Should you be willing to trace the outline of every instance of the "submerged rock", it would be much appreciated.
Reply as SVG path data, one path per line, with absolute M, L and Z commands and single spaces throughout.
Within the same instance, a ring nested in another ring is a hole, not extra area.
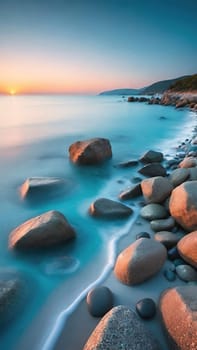
M 26 180 L 20 188 L 20 194 L 22 198 L 35 199 L 35 198 L 45 196 L 45 197 L 55 194 L 53 195 L 58 194 L 58 195 L 64 193 L 66 185 L 66 181 L 64 179 L 53 177 L 33 177 L 26 179 Z
M 20 249 L 32 249 L 47 248 L 64 243 L 71 239 L 75 237 L 75 232 L 68 222 L 64 215 L 57 211 L 50 211 L 43 214 L 33 218 L 25 222 L 12 231 L 9 237 L 9 248 Z
M 160 270 L 164 263 L 166 259 L 167 253 L 166 248 L 160 243 L 156 241 L 146 238 L 142 238 L 137 240 L 132 244 L 120 253 L 116 261 L 114 272 L 117 278 L 123 283 L 128 285 L 132 285 L 137 284 L 143 282 L 148 279 L 154 275 Z
M 92 203 L 89 209 L 90 214 L 97 217 L 110 218 L 114 218 L 118 219 L 130 216 L 133 212 L 133 210 L 127 206 L 121 203 L 105 198 L 99 198 L 101 199 L 97 199 L 94 203 Z
M 133 311 L 128 308 L 124 306 L 120 305 L 120 306 L 115 307 L 106 314 L 101 320 L 90 336 L 88 340 L 83 349 L 84 350 L 105 350 L 109 349 L 118 350 L 122 349 L 127 350 L 137 350 L 135 349 L 144 350 L 161 350 L 160 346 L 153 336 L 151 332 L 146 328 L 142 322 L 136 315 Z
M 162 318 L 163 324 L 167 333 L 170 347 L 170 349 L 183 350 L 197 350 L 197 321 L 196 317 L 197 307 L 197 286 L 181 286 L 170 289 L 163 292 L 161 296 L 159 305 Z
M 83 165 L 89 165 L 101 163 L 112 157 L 112 151 L 110 143 L 108 139 L 102 138 L 95 138 L 87 140 L 81 141 L 80 141 L 73 143 L 69 148 L 70 159 L 75 163 Z

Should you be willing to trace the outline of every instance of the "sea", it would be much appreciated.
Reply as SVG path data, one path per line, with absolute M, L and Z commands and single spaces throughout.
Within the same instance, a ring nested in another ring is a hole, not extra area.
M 130 219 L 118 220 L 103 220 L 90 217 L 89 208 L 92 202 L 101 197 L 117 200 L 120 192 L 132 186 L 139 175 L 136 167 L 126 168 L 116 167 L 121 162 L 139 159 L 144 152 L 150 149 L 162 151 L 168 160 L 176 154 L 176 148 L 181 142 L 190 137 L 196 124 L 196 114 L 186 109 L 178 110 L 171 106 L 149 105 L 145 103 L 128 103 L 125 96 L 44 95 L 18 96 L 0 96 L 0 195 L 1 199 L 0 222 L 0 276 L 10 275 L 21 278 L 24 283 L 16 313 L 0 331 L 0 350 L 51 350 L 66 319 L 73 311 L 91 287 L 98 284 L 107 276 L 115 261 L 116 249 L 119 239 L 128 233 L 140 210 L 134 201 L 125 202 L 135 212 Z M 57 210 L 64 214 L 77 233 L 76 239 L 64 246 L 47 251 L 31 252 L 16 252 L 8 248 L 8 239 L 11 231 L 25 221 L 50 210 Z M 73 142 L 94 137 L 102 137 L 110 139 L 113 155 L 112 159 L 99 166 L 77 166 L 70 161 L 68 149 Z M 28 177 L 49 177 L 61 177 L 67 181 L 67 190 L 54 196 L 43 195 L 36 201 L 28 201 L 20 196 L 20 187 Z

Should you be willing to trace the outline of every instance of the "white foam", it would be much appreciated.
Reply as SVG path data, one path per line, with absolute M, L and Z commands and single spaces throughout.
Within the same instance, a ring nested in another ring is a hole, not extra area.
M 136 211 L 132 218 L 132 224 L 130 220 L 125 226 L 124 224 L 124 229 L 118 231 L 118 233 L 109 241 L 108 248 L 108 261 L 102 272 L 97 280 L 87 286 L 77 298 L 71 303 L 69 307 L 61 312 L 58 316 L 53 325 L 52 329 L 48 330 L 48 334 L 45 339 L 43 344 L 41 344 L 40 349 L 45 350 L 52 350 L 68 318 L 75 310 L 79 304 L 86 296 L 90 289 L 94 287 L 103 282 L 111 271 L 114 265 L 116 259 L 118 243 L 120 239 L 128 234 L 131 228 L 131 226 L 137 218 L 139 213 Z

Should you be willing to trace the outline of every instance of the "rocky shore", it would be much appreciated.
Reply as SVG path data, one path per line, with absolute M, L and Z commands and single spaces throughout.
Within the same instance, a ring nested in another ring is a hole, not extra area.
M 124 168 L 135 167 L 137 183 L 117 194 L 117 199 L 99 198 L 89 206 L 89 215 L 93 216 L 95 220 L 125 220 L 134 214 L 130 204 L 135 200 L 135 206 L 139 209 L 140 215 L 125 239 L 121 240 L 113 270 L 106 280 L 89 291 L 86 297 L 71 317 L 66 321 L 64 329 L 53 348 L 59 350 L 63 349 L 90 350 L 96 349 L 127 350 L 145 349 L 155 350 L 164 349 L 193 350 L 197 349 L 197 324 L 196 320 L 197 302 L 197 129 L 195 129 L 191 138 L 185 140 L 177 147 L 176 154 L 170 156 L 154 150 L 149 150 L 138 159 L 115 165 L 124 172 Z M 22 223 L 10 233 L 8 242 L 9 250 L 32 250 L 48 249 L 63 244 L 78 236 L 62 213 L 52 210 Z M 113 156 L 112 148 L 109 140 L 101 138 L 78 141 L 70 146 L 69 150 L 71 162 L 77 167 L 98 165 L 109 161 Z M 1 315 L 2 323 L 10 318 L 12 305 L 18 304 L 20 280 L 10 275 L 0 280 L 0 295 Z M 58 196 L 60 191 L 60 187 L 66 184 L 59 179 L 55 178 L 37 178 L 33 183 L 33 190 L 43 193 L 54 191 L 54 182 L 58 184 Z M 164 95 L 157 103 L 174 105 L 178 108 L 183 96 L 176 97 Z M 180 107 L 188 107 L 197 110 L 197 100 L 184 97 L 185 104 Z M 21 197 L 26 200 L 28 190 L 20 192 Z M 28 182 L 28 186 L 32 187 L 32 179 Z
M 169 106 L 169 105 L 174 106 L 177 108 L 185 108 L 185 107 L 189 108 L 194 111 L 197 111 L 197 91 L 188 92 L 182 93 L 184 92 L 173 92 L 167 91 L 161 96 L 154 96 L 149 98 L 145 97 L 128 97 L 128 102 L 146 102 L 149 104 L 155 104 Z

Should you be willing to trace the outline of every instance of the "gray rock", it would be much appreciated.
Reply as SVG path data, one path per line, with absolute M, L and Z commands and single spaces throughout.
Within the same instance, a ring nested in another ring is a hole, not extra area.
M 137 302 L 136 306 L 136 310 L 139 316 L 144 319 L 150 319 L 154 317 L 156 313 L 156 305 L 154 301 L 152 299 L 148 298 L 145 298 Z
M 166 231 L 160 231 L 155 234 L 154 238 L 161 243 L 168 249 L 172 248 L 172 247 L 176 246 L 176 245 L 183 236 L 183 234 L 179 233 L 174 233 Z
M 144 179 L 141 183 L 142 192 L 147 203 L 160 203 L 164 201 L 170 194 L 173 189 L 173 187 L 169 180 L 166 178 L 158 176 L 159 177 L 153 177 L 149 179 Z
M 48 199 L 51 195 L 62 195 L 65 191 L 68 186 L 67 182 L 64 179 L 52 177 L 33 177 L 26 179 L 26 181 L 21 185 L 20 190 L 20 194 L 22 198 L 35 199 L 39 199 L 44 197 Z
M 194 268 L 189 265 L 178 265 L 176 268 L 176 272 L 179 278 L 184 281 L 187 282 L 193 281 L 197 281 L 197 272 Z
M 159 162 L 159 163 L 163 161 L 163 155 L 162 153 L 157 151 L 150 150 L 146 152 L 140 159 L 141 162 L 146 163 L 152 163 L 157 162 L 155 163 Z
M 193 231 L 182 238 L 179 242 L 177 246 L 177 248 L 181 257 L 187 262 L 194 267 L 197 268 L 197 231 Z
M 160 346 L 153 336 L 151 332 L 146 328 L 140 319 L 136 315 L 133 311 L 128 308 L 124 306 L 120 305 L 120 306 L 115 307 L 104 316 L 99 323 L 90 336 L 88 340 L 83 349 L 84 350 L 118 350 L 122 349 L 127 350 L 161 350 Z
M 196 319 L 197 305 L 197 286 L 186 286 L 181 286 L 170 289 L 163 292 L 161 296 L 159 305 L 162 318 L 163 324 L 167 333 L 170 347 L 170 349 L 183 350 L 197 350 L 197 323 Z
M 111 146 L 109 140 L 102 138 L 94 138 L 89 140 L 74 142 L 69 148 L 70 159 L 75 163 L 79 164 L 88 165 L 96 164 L 101 163 L 111 158 L 112 157 L 112 153 Z
M 166 248 L 160 243 L 151 239 L 143 238 L 137 240 L 132 244 L 120 253 L 116 261 L 114 272 L 116 276 L 121 282 L 125 284 L 132 285 L 137 284 L 143 282 L 148 279 L 154 275 L 160 270 L 164 263 L 166 259 L 167 253 Z
M 9 237 L 9 248 L 21 249 L 31 249 L 48 248 L 57 245 L 65 243 L 69 240 L 75 238 L 75 232 L 66 219 L 63 214 L 57 211 L 50 211 L 43 214 L 33 218 L 25 222 L 12 231 Z
M 165 277 L 168 281 L 174 281 L 176 279 L 176 275 L 175 272 L 170 269 L 165 269 L 163 273 Z
M 133 212 L 133 210 L 127 206 L 121 203 L 109 199 L 103 198 L 99 198 L 101 199 L 97 199 L 94 203 L 92 203 L 89 210 L 91 215 L 98 217 L 109 218 L 113 218 L 118 219 L 130 216 Z
M 126 200 L 130 199 L 135 198 L 142 195 L 141 185 L 140 184 L 136 184 L 136 185 L 129 189 L 120 193 L 119 198 L 122 200 Z
M 151 163 L 146 165 L 137 171 L 143 175 L 148 177 L 159 176 L 166 176 L 166 169 L 159 163 Z
M 170 199 L 169 207 L 170 211 L 171 214 L 174 218 L 187 232 L 191 232 L 192 231 L 197 230 L 197 181 L 188 181 L 175 188 L 172 192 Z
M 115 166 L 119 168 L 124 168 L 133 167 L 138 165 L 138 160 L 131 160 L 129 161 L 120 163 Z
M 175 170 L 170 174 L 169 179 L 174 187 L 175 187 L 181 184 L 189 178 L 190 174 L 190 173 L 189 169 L 185 168 L 180 168 Z
M 161 231 L 166 231 L 172 229 L 175 225 L 175 221 L 172 217 L 168 217 L 167 219 L 154 220 L 150 222 L 151 229 L 156 232 Z
M 140 210 L 140 215 L 145 219 L 151 221 L 157 219 L 163 219 L 167 217 L 168 216 L 168 212 L 167 211 L 162 205 L 153 203 L 145 206 Z
M 197 167 L 192 167 L 194 168 L 190 168 L 188 169 L 190 173 L 189 180 L 192 181 L 197 181 Z
M 96 287 L 89 291 L 86 300 L 88 308 L 89 311 L 92 316 L 97 317 L 103 317 L 113 306 L 113 294 L 109 288 L 105 286 L 99 286 L 101 287 Z

